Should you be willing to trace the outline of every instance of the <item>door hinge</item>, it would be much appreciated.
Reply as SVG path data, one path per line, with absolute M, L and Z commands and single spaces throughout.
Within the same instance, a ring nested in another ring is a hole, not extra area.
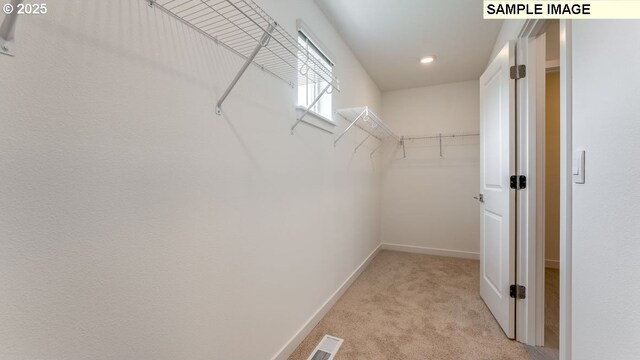
M 516 66 L 511 66 L 510 71 L 510 78 L 516 80 L 521 79 L 526 77 L 526 65 L 514 65 Z
M 512 175 L 510 178 L 510 188 L 513 189 L 518 190 L 525 189 L 527 185 L 527 180 L 526 176 L 522 175 Z
M 525 299 L 526 297 L 526 287 L 521 285 L 511 285 L 510 288 L 510 297 L 516 299 Z

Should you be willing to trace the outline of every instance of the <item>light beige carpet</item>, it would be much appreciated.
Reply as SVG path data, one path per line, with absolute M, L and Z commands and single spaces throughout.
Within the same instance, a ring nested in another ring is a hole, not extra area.
M 525 360 L 529 358 L 523 345 L 507 339 L 479 296 L 479 261 L 386 251 L 381 251 L 362 274 L 294 352 L 288 360 L 306 360 L 323 336 L 327 334 L 343 338 L 344 342 L 334 360 Z

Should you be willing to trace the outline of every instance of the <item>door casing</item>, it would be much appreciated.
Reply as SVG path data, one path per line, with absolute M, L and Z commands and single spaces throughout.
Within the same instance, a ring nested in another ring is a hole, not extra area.
M 545 20 L 525 20 L 518 35 L 516 49 L 516 60 L 519 65 L 527 65 L 527 76 L 517 82 L 516 102 L 517 112 L 516 120 L 517 134 L 517 173 L 526 175 L 528 181 L 527 188 L 519 191 L 517 195 L 516 277 L 518 285 L 527 286 L 527 299 L 516 301 L 516 340 L 529 345 L 543 346 L 544 334 L 544 237 L 543 225 L 538 221 L 544 197 L 544 181 L 540 181 L 539 167 L 544 165 L 542 153 L 544 128 L 539 124 L 544 122 L 544 77 L 545 73 L 544 38 L 540 38 L 546 26 Z M 571 20 L 560 20 L 561 113 L 561 128 L 560 235 L 560 360 L 571 360 L 571 188 L 571 136 Z

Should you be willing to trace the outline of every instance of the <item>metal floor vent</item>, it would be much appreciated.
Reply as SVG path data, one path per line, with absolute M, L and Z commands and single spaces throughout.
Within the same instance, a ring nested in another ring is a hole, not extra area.
M 339 349 L 343 342 L 343 339 L 327 335 L 326 334 L 322 340 L 314 350 L 309 357 L 308 360 L 332 360 Z

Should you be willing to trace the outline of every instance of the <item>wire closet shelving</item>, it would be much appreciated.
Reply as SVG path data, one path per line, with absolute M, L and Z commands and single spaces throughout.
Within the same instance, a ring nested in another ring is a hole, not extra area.
M 336 114 L 340 116 L 350 123 L 345 130 L 338 136 L 334 142 L 334 146 L 355 126 L 366 132 L 367 136 L 359 144 L 354 151 L 356 151 L 371 137 L 375 138 L 381 141 L 380 145 L 373 150 L 370 154 L 371 157 L 382 145 L 382 141 L 390 138 L 401 142 L 401 138 L 390 129 L 379 116 L 374 113 L 368 106 L 336 110 Z
M 245 62 L 231 83 L 216 103 L 216 113 L 220 114 L 222 104 L 248 67 L 252 64 L 282 80 L 292 87 L 304 85 L 311 83 L 320 84 L 324 89 L 292 128 L 293 129 L 325 93 L 335 90 L 340 91 L 338 79 L 332 74 L 332 70 L 302 46 L 295 37 L 291 35 L 252 0 L 145 0 L 150 6 L 155 7 L 172 16 L 223 47 L 243 58 Z
M 433 140 L 437 139 L 439 146 L 439 154 L 440 158 L 444 158 L 443 147 L 443 139 L 449 138 L 451 139 L 471 137 L 479 136 L 479 133 L 450 133 L 446 134 L 440 133 L 436 135 L 419 136 L 409 137 L 401 137 L 401 143 L 403 151 L 403 158 L 406 158 L 406 149 L 405 144 L 407 141 L 428 140 Z
M 406 142 L 410 142 L 422 140 L 438 140 L 439 145 L 440 157 L 444 159 L 443 148 L 443 139 L 449 138 L 453 139 L 479 136 L 479 133 L 475 133 L 467 132 L 430 135 L 409 137 L 396 135 L 384 122 L 381 118 L 374 113 L 368 106 L 337 110 L 336 113 L 350 123 L 347 127 L 334 141 L 334 146 L 355 126 L 366 132 L 367 136 L 358 144 L 354 151 L 356 151 L 371 137 L 378 139 L 382 142 L 370 153 L 371 157 L 383 145 L 382 141 L 386 139 L 392 139 L 396 141 L 398 145 L 402 147 L 403 154 L 403 158 L 406 158 Z

